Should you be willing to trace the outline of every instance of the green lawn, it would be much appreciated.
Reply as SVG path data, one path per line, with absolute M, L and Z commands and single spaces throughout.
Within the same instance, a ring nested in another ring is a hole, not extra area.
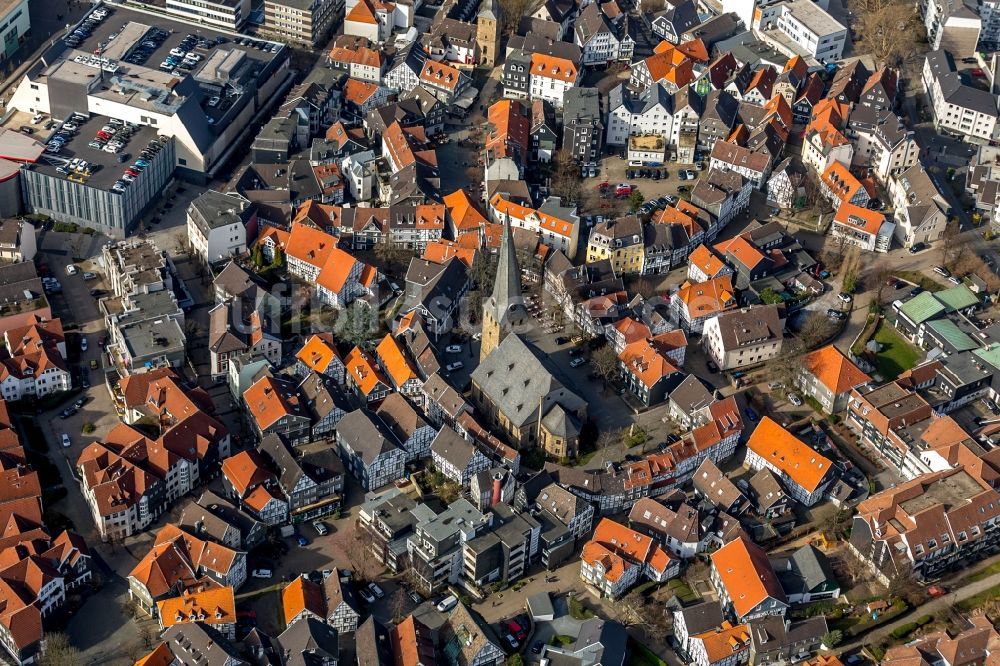
M 967 579 L 968 582 L 973 582 L 981 580 L 1000 572 L 1000 562 L 995 562 L 987 566 L 971 575 Z
M 986 589 L 977 594 L 956 603 L 954 606 L 963 611 L 968 611 L 976 609 L 990 602 L 1000 598 L 1000 585 Z
M 944 290 L 946 287 L 932 278 L 917 271 L 903 271 L 894 271 L 893 274 L 900 279 L 910 282 L 919 286 L 926 291 L 934 292 Z
M 628 638 L 628 657 L 627 662 L 628 666 L 666 666 L 666 662 L 646 647 L 631 637 Z
M 872 339 L 876 340 L 882 347 L 876 358 L 876 364 L 880 375 L 883 381 L 889 381 L 893 380 L 905 371 L 915 366 L 919 358 L 919 352 L 901 337 L 890 325 L 883 323 L 876 331 Z

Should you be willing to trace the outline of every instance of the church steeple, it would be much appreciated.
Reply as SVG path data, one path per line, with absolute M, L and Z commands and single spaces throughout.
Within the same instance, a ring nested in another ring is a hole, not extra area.
M 482 335 L 480 360 L 486 358 L 512 328 L 523 323 L 527 317 L 527 312 L 523 304 L 520 272 L 509 219 L 505 216 L 503 233 L 492 295 L 484 303 L 483 308 Z

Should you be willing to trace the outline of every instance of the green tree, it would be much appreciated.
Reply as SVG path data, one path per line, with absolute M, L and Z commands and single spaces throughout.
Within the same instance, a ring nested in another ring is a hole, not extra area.
M 258 269 L 264 267 L 264 259 L 262 249 L 259 244 L 256 244 L 252 247 L 250 257 L 252 262 Z
M 760 294 L 761 301 L 766 304 L 778 304 L 782 303 L 782 297 L 773 289 L 767 286 Z
M 519 653 L 515 653 L 508 658 L 506 662 L 506 666 L 524 666 L 523 656 Z
M 842 282 L 842 291 L 848 294 L 854 294 L 858 285 L 858 273 L 853 269 L 846 269 L 843 275 Z
M 355 302 L 340 312 L 338 319 L 338 326 L 340 330 L 337 337 L 352 346 L 361 346 L 378 335 L 378 327 L 374 315 L 368 305 L 356 300 Z
M 843 638 L 843 633 L 839 630 L 832 630 L 823 635 L 822 640 L 823 645 L 828 648 L 833 648 L 842 642 Z
M 271 267 L 276 269 L 280 269 L 284 268 L 285 264 L 285 255 L 283 251 L 280 247 L 275 247 L 272 258 Z
M 642 206 L 644 202 L 644 198 L 642 194 L 639 190 L 633 190 L 629 197 L 629 201 L 630 211 L 634 213 Z

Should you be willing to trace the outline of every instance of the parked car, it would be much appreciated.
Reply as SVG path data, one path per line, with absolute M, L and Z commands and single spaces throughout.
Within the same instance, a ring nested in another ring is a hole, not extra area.
M 329 531 L 327 527 L 323 523 L 318 521 L 313 521 L 312 525 L 319 535 L 319 536 L 323 536 L 327 535 Z
M 567 344 L 570 340 L 570 338 L 565 336 L 559 336 L 555 338 L 555 343 L 560 346 L 563 345 Z
M 937 265 L 932 268 L 932 271 L 946 278 L 951 276 L 951 272 L 946 268 L 942 266 Z
M 539 640 L 534 642 L 531 648 L 531 652 L 534 654 L 540 654 L 544 646 L 544 642 Z
M 584 364 L 587 361 L 581 357 L 577 357 L 572 360 L 568 365 L 572 368 L 576 368 Z
M 373 582 L 369 584 L 368 589 L 378 598 L 382 598 L 385 596 L 384 592 L 381 587 L 377 584 Z
M 832 308 L 827 310 L 827 315 L 832 318 L 840 320 L 840 319 L 844 319 L 848 316 L 843 312 Z
M 787 397 L 789 402 L 793 405 L 797 407 L 802 406 L 803 402 L 801 398 L 797 394 L 793 393 L 789 393 Z
M 453 595 L 449 595 L 436 604 L 436 610 L 443 613 L 449 611 L 457 605 L 457 598 Z
M 504 637 L 507 642 L 513 650 L 517 650 L 519 646 L 518 641 L 512 635 L 508 633 Z
M 448 345 L 445 350 L 448 353 L 460 353 L 462 350 L 462 346 L 456 344 L 454 345 Z
M 75 407 L 71 406 L 64 409 L 59 415 L 62 420 L 66 419 L 75 414 L 79 410 Z
M 84 272 L 82 276 L 82 280 L 88 281 L 93 280 L 97 278 L 97 275 L 91 272 Z
M 67 433 L 61 433 L 61 443 L 64 448 L 69 448 L 71 445 L 71 440 Z
M 87 351 L 88 347 L 88 341 L 87 339 L 84 335 L 80 340 L 80 351 L 84 352 Z
M 849 303 L 853 300 L 851 295 L 846 293 L 847 292 L 839 292 L 838 297 L 842 302 Z
M 416 592 L 411 590 L 408 594 L 408 596 L 413 603 L 418 604 L 423 603 L 423 598 Z
M 784 384 L 779 381 L 773 381 L 768 384 L 768 388 L 771 390 L 779 390 L 784 388 Z
M 753 408 L 748 406 L 744 409 L 744 413 L 749 420 L 753 422 L 757 422 L 759 420 L 759 416 Z
M 359 590 L 359 594 L 365 602 L 370 604 L 375 602 L 375 598 L 366 588 L 362 588 Z
M 260 579 L 269 579 L 274 575 L 270 569 L 263 568 L 258 569 L 254 569 L 252 572 L 252 577 Z
M 456 362 L 450 363 L 446 366 L 446 372 L 452 372 L 458 370 L 464 367 L 464 363 L 457 361 Z
M 705 363 L 710 373 L 718 373 L 719 369 L 716 363 L 710 359 Z
M 296 539 L 297 543 L 300 547 L 304 547 L 308 545 L 309 543 L 308 539 L 301 535 L 298 535 Z

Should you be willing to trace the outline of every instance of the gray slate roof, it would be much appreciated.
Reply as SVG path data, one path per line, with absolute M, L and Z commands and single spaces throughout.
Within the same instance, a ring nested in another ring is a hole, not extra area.
M 501 343 L 472 373 L 472 380 L 512 423 L 519 427 L 534 421 L 539 417 L 538 408 L 543 401 L 547 405 L 557 402 L 574 413 L 585 406 L 587 401 L 571 391 L 563 381 L 562 374 L 549 357 L 516 334 L 508 334 Z
M 339 422 L 336 429 L 338 440 L 343 441 L 353 452 L 359 456 L 366 465 L 371 463 L 384 453 L 401 448 L 401 444 L 391 429 L 382 422 L 380 418 L 368 410 L 363 408 L 346 414 Z

